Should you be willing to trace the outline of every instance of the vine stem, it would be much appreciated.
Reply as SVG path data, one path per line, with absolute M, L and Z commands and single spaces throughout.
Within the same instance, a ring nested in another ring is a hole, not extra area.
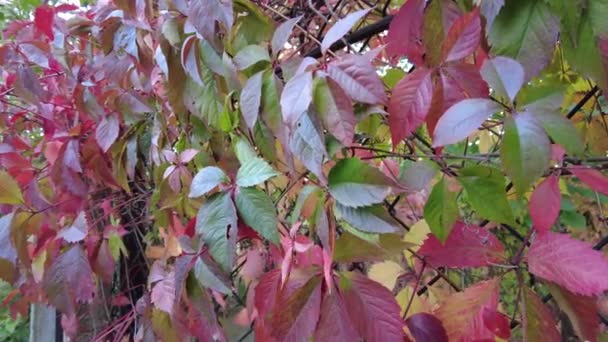
M 412 304 L 413 302 L 414 297 L 417 296 L 417 291 L 418 287 L 421 282 L 424 271 L 426 267 L 426 263 L 423 259 L 423 263 L 419 274 L 413 290 L 408 302 L 408 303 L 402 317 L 405 320 Z

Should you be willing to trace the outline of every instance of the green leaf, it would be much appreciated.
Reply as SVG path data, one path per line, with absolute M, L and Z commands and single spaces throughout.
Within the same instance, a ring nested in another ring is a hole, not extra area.
M 605 19 L 608 18 L 608 0 L 589 0 L 589 12 L 591 23 L 593 30 L 598 37 L 603 38 L 608 38 L 608 21 Z
M 569 155 L 578 156 L 582 156 L 584 152 L 585 146 L 582 138 L 573 124 L 570 120 L 556 112 L 542 111 L 535 111 L 532 113 L 540 124 L 551 138 L 565 149 Z
M 241 187 L 247 187 L 256 185 L 261 183 L 279 174 L 264 160 L 260 158 L 254 158 L 248 160 L 243 164 L 242 164 L 237 173 L 236 180 L 237 185 Z
M 197 216 L 196 227 L 197 233 L 201 234 L 203 240 L 208 247 L 210 252 L 213 257 L 222 267 L 226 271 L 230 271 L 233 264 L 236 245 L 237 225 L 237 214 L 233 202 L 229 193 L 218 193 L 209 198 L 200 209 Z
M 525 1 L 508 1 L 496 17 L 489 33 L 489 40 L 495 55 L 503 55 L 515 58 L 523 65 L 526 72 L 526 81 L 538 75 L 543 68 L 550 62 L 559 33 L 559 21 L 551 12 L 543 0 L 529 0 Z
M 267 63 L 270 59 L 267 49 L 259 45 L 248 45 L 239 51 L 234 58 L 234 62 L 239 69 L 243 70 L 248 68 L 259 62 L 266 61 Z
M 512 181 L 519 195 L 522 197 L 529 188 L 544 172 L 547 168 L 549 163 L 551 150 L 550 142 L 544 130 L 530 113 L 514 114 L 514 117 L 505 119 L 505 132 L 500 152 L 502 164 L 505 171 Z
M 335 262 L 349 262 L 380 261 L 391 260 L 400 261 L 403 255 L 403 250 L 414 245 L 403 241 L 399 235 L 395 234 L 380 234 L 378 242 L 374 243 L 369 242 L 349 233 L 345 233 L 338 238 L 335 244 L 334 259 Z
M 468 202 L 478 215 L 488 220 L 508 224 L 516 225 L 512 210 L 507 199 L 505 189 L 505 179 L 499 170 L 490 167 L 480 166 L 472 166 L 461 170 L 460 177 L 457 178 L 466 191 Z
M 365 206 L 382 202 L 388 193 L 390 189 L 391 180 L 379 170 L 366 163 L 356 158 L 348 158 L 339 161 L 331 170 L 329 174 L 329 191 L 334 198 L 343 205 L 353 207 Z
M 217 274 L 218 270 L 213 271 L 211 266 L 210 268 L 201 258 L 197 258 L 193 268 L 194 274 L 196 278 L 203 287 L 208 288 L 221 293 L 228 294 L 231 292 L 225 281 L 219 278 Z
M 249 161 L 253 159 L 257 158 L 257 154 L 248 142 L 241 138 L 237 138 L 234 147 L 234 151 L 238 160 L 242 165 Z
M 559 217 L 560 221 L 566 226 L 578 230 L 583 230 L 587 229 L 587 222 L 586 217 L 581 214 L 575 211 L 562 211 Z
M 194 177 L 191 184 L 189 197 L 191 198 L 203 196 L 210 191 L 223 182 L 228 181 L 228 179 L 223 170 L 217 167 L 213 166 L 209 166 L 200 170 Z
M 395 233 L 400 231 L 401 229 L 397 221 L 389 215 L 385 208 L 381 205 L 377 205 L 355 208 L 344 206 L 336 202 L 335 205 L 335 209 L 336 215 L 361 231 L 373 233 Z
M 431 231 L 441 242 L 445 242 L 452 228 L 458 217 L 458 208 L 456 198 L 456 193 L 449 191 L 448 186 L 444 179 L 442 179 L 434 186 L 424 208 L 424 217 L 428 224 Z
M 265 193 L 255 188 L 238 188 L 236 195 L 236 205 L 240 216 L 246 224 L 262 235 L 266 239 L 276 244 L 279 244 L 279 235 L 277 229 L 278 220 L 277 219 L 276 208 L 271 198 Z
M 23 198 L 21 190 L 19 186 L 15 180 L 4 170 L 0 170 L 0 204 L 11 204 L 15 205 L 23 203 Z

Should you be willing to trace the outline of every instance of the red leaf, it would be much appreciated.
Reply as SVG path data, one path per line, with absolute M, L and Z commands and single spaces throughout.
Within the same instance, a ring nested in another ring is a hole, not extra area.
M 38 105 L 40 101 L 44 96 L 44 90 L 37 75 L 33 72 L 31 68 L 27 67 L 19 67 L 16 72 L 16 76 L 14 84 L 14 88 L 15 94 L 31 104 Z
M 550 175 L 540 184 L 536 187 L 532 195 L 528 204 L 530 214 L 534 227 L 540 234 L 550 230 L 557 219 L 559 214 L 561 202 L 561 195 L 559 187 L 559 177 L 555 175 Z
M 61 4 L 55 7 L 55 9 L 56 12 L 67 12 L 77 10 L 79 9 L 79 7 L 75 5 L 67 4 Z
M 289 296 L 279 301 L 273 312 L 272 328 L 272 334 L 280 339 L 280 341 L 293 341 L 308 340 L 313 334 L 319 318 L 321 299 L 321 277 L 315 276 L 310 279 L 301 287 L 294 292 Z
M 120 126 L 119 121 L 116 114 L 113 113 L 103 118 L 102 119 L 97 126 L 95 134 L 96 141 L 103 152 L 107 152 L 108 150 L 116 140 L 118 138 Z
M 384 86 L 377 73 L 376 70 L 365 56 L 351 55 L 346 55 L 329 64 L 327 70 L 330 77 L 339 84 L 349 97 L 356 101 L 371 104 L 382 104 L 386 103 L 386 94 L 384 90 Z
M 296 75 L 287 82 L 281 94 L 280 102 L 283 118 L 283 120 L 292 127 L 302 114 L 307 111 L 309 106 L 312 101 L 313 80 L 312 76 L 312 72 L 303 72 Z
M 480 43 L 481 25 L 478 7 L 475 10 L 460 17 L 450 28 L 444 42 L 443 51 L 444 61 L 448 62 L 451 61 L 461 59 L 471 54 L 476 50 Z
M 484 307 L 482 315 L 485 326 L 497 336 L 503 339 L 508 339 L 511 333 L 509 319 L 503 314 L 495 310 L 492 310 L 486 307 Z
M 54 9 L 46 5 L 35 8 L 34 17 L 34 23 L 37 29 L 46 35 L 52 40 L 54 39 L 53 29 L 54 21 Z
M 440 320 L 431 314 L 422 312 L 410 316 L 405 322 L 411 334 L 416 342 L 447 342 L 448 338 L 445 330 Z
M 431 70 L 421 67 L 405 77 L 397 84 L 393 91 L 389 106 L 389 114 L 388 118 L 393 146 L 398 144 L 412 132 L 416 130 L 424 121 L 427 115 L 431 105 L 432 95 L 432 85 Z
M 426 120 L 428 129 L 432 136 L 434 132 L 437 122 L 447 109 L 462 100 L 468 98 L 482 98 L 487 96 L 489 92 L 487 84 L 482 78 L 476 66 L 472 64 L 456 62 L 452 62 L 445 65 L 440 68 L 440 81 L 434 86 L 433 103 Z
M 387 288 L 359 273 L 349 273 L 344 276 L 349 278 L 340 284 L 340 289 L 342 294 L 351 319 L 363 339 L 368 342 L 398 341 L 403 339 L 403 322 L 400 316 L 400 308 L 395 300 L 393 295 Z
M 561 310 L 566 313 L 575 331 L 581 340 L 588 341 L 595 341 L 599 330 L 599 325 L 598 312 L 595 298 L 576 295 L 554 284 L 547 284 L 550 291 Z
M 556 283 L 574 293 L 588 296 L 600 294 L 608 288 L 608 263 L 601 252 L 593 250 L 587 243 L 573 239 L 567 234 L 548 232 L 537 235 L 528 252 L 527 256 L 529 271 L 538 276 Z
M 557 329 L 557 323 L 550 310 L 530 288 L 524 287 L 523 298 L 524 296 L 525 310 L 525 314 L 523 318 L 524 341 L 537 341 L 558 342 L 562 340 L 559 332 Z
M 459 102 L 448 109 L 439 120 L 435 128 L 433 142 L 433 147 L 443 146 L 456 143 L 466 138 L 472 133 L 490 116 L 501 109 L 500 104 L 488 99 L 474 98 L 476 99 L 466 99 Z
M 321 308 L 321 316 L 315 333 L 314 340 L 317 341 L 329 341 L 333 340 L 344 341 L 355 341 L 359 340 L 359 335 L 348 315 L 348 312 L 341 294 L 334 289 L 331 293 L 326 293 Z
M 400 9 L 391 22 L 386 39 L 387 43 L 386 51 L 391 58 L 405 56 L 412 63 L 416 65 L 423 65 L 422 57 L 425 52 L 421 43 L 422 39 L 422 32 L 423 14 L 426 0 L 408 0 Z
M 95 291 L 95 284 L 93 280 L 93 274 L 87 257 L 81 245 L 77 244 L 57 257 L 49 268 L 45 273 L 43 281 L 43 286 L 49 299 L 52 304 L 64 313 L 69 313 L 73 311 L 75 302 L 89 302 L 93 298 Z
M 437 317 L 442 321 L 450 341 L 494 340 L 494 333 L 487 328 L 484 322 L 484 310 L 497 310 L 498 302 L 499 279 L 495 278 L 490 280 L 477 283 L 461 292 L 453 294 L 445 300 L 436 312 Z
M 574 166 L 569 170 L 585 184 L 593 190 L 601 193 L 608 196 L 608 177 L 604 176 L 600 171 L 593 169 L 587 168 L 580 166 Z
M 329 29 L 325 35 L 321 44 L 321 51 L 324 53 L 329 49 L 332 44 L 341 39 L 344 35 L 350 31 L 353 26 L 371 10 L 370 8 L 349 13 L 345 18 L 339 20 Z
M 429 234 L 418 252 L 420 255 L 424 256 L 426 261 L 437 267 L 477 267 L 486 266 L 504 261 L 504 247 L 500 241 L 487 229 L 475 225 L 462 223 L 460 221 L 455 223 L 443 246 L 440 241 L 435 235 Z

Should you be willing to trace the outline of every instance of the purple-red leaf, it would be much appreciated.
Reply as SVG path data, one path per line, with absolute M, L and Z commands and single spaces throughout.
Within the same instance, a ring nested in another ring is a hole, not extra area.
M 403 337 L 403 322 L 400 315 L 400 308 L 391 292 L 382 285 L 359 273 L 349 273 L 345 275 L 349 279 L 340 284 L 341 290 L 346 306 L 347 310 L 361 337 L 367 342 L 400 341 Z
M 77 139 L 70 139 L 65 143 L 63 151 L 63 162 L 65 166 L 75 172 L 82 173 L 82 169 L 80 159 L 79 143 Z
M 598 310 L 596 302 L 596 298 L 576 295 L 552 283 L 548 283 L 547 287 L 560 308 L 568 317 L 578 337 L 583 341 L 596 341 L 597 335 L 599 331 L 599 327 Z
M 488 330 L 492 331 L 496 336 L 506 340 L 510 337 L 510 325 L 509 318 L 503 314 L 495 310 L 489 309 L 488 307 L 484 307 L 482 315 L 484 324 Z
M 478 7 L 475 10 L 460 17 L 450 28 L 444 42 L 443 51 L 444 61 L 447 62 L 464 58 L 473 53 L 479 45 L 481 32 L 481 24 Z
M 504 261 L 504 247 L 500 241 L 488 230 L 482 227 L 470 224 L 466 224 L 460 221 L 455 223 L 444 245 L 434 234 L 429 234 L 418 252 L 420 255 L 424 256 L 426 261 L 432 265 L 438 267 L 478 267 L 491 265 Z
M 492 59 L 487 59 L 482 66 L 480 72 L 483 78 L 496 93 L 500 97 L 508 98 L 512 102 L 523 84 L 525 75 L 524 69 L 520 63 L 512 59 L 505 57 L 499 56 Z
M 498 302 L 499 278 L 494 278 L 486 281 L 479 282 L 461 292 L 453 294 L 446 299 L 435 313 L 442 322 L 450 341 L 465 341 L 488 340 L 494 340 L 495 333 L 488 328 L 484 321 L 484 310 L 497 310 Z
M 306 71 L 296 75 L 287 82 L 281 95 L 280 102 L 283 118 L 287 125 L 293 126 L 299 118 L 308 108 L 312 100 L 313 80 L 311 72 Z
M 537 232 L 542 233 L 549 231 L 557 219 L 559 214 L 561 202 L 561 195 L 559 187 L 559 177 L 555 175 L 549 175 L 542 183 L 537 186 L 532 194 L 528 205 L 533 225 Z
M 14 91 L 16 95 L 23 99 L 31 104 L 38 105 L 40 101 L 44 94 L 44 91 L 37 75 L 33 72 L 31 68 L 27 67 L 19 67 L 16 72 L 16 78 L 14 84 Z
M 170 314 L 174 313 L 173 312 L 173 308 L 175 300 L 176 289 L 175 278 L 175 273 L 171 272 L 166 274 L 164 278 L 156 283 L 152 289 L 151 294 L 151 301 L 157 308 Z
M 389 114 L 388 119 L 393 146 L 396 146 L 403 139 L 418 128 L 425 120 L 431 105 L 432 95 L 432 85 L 431 70 L 421 67 L 405 77 L 394 87 L 389 106 Z
M 59 255 L 49 268 L 45 273 L 43 281 L 43 285 L 50 300 L 55 306 L 61 309 L 75 302 L 88 302 L 92 299 L 95 292 L 95 285 L 92 270 L 84 250 L 81 245 L 76 244 L 67 251 Z
M 117 115 L 113 113 L 103 118 L 99 123 L 96 129 L 95 136 L 96 140 L 102 151 L 107 152 L 108 150 L 116 140 L 118 138 L 120 126 L 119 121 Z
M 345 18 L 339 20 L 328 30 L 321 43 L 321 50 L 324 54 L 328 50 L 333 43 L 341 39 L 344 35 L 350 31 L 353 26 L 371 10 L 370 8 L 349 13 Z
M 181 55 L 181 60 L 182 66 L 185 72 L 200 86 L 204 86 L 204 83 L 202 79 L 201 60 L 199 43 L 199 39 L 196 35 L 192 35 L 185 40 L 182 46 Z
M 405 322 L 411 334 L 416 342 L 447 342 L 448 340 L 447 334 L 440 320 L 433 315 L 422 312 L 410 316 Z
M 356 120 L 351 99 L 346 94 L 338 84 L 330 78 L 319 78 L 316 83 L 313 99 L 316 111 L 318 112 L 325 127 L 332 135 L 346 146 L 350 146 L 353 142 Z
M 214 41 L 216 22 L 222 25 L 229 37 L 234 21 L 233 8 L 232 0 L 205 0 L 203 1 L 191 1 L 188 10 L 188 19 L 192 24 L 199 34 L 209 41 Z
M 284 46 L 288 40 L 291 34 L 293 29 L 297 24 L 302 17 L 303 16 L 299 16 L 294 18 L 289 19 L 279 25 L 274 33 L 271 41 L 271 45 L 273 56 L 277 56 L 279 52 Z
M 459 102 L 448 109 L 438 121 L 434 131 L 433 146 L 443 146 L 456 143 L 464 139 L 472 133 L 490 116 L 501 109 L 500 104 L 488 99 L 474 98 L 476 99 L 466 99 Z
M 370 61 L 365 56 L 351 55 L 346 55 L 328 65 L 327 71 L 330 77 L 339 84 L 342 88 L 353 100 L 370 104 L 382 104 L 386 103 L 386 95 L 383 84 Z
M 331 293 L 326 293 L 321 308 L 321 315 L 314 337 L 314 341 L 330 341 L 334 340 L 343 341 L 356 341 L 359 339 L 359 335 L 354 326 L 350 318 L 341 294 L 334 289 Z
M 241 92 L 239 105 L 245 122 L 250 129 L 252 129 L 257 121 L 259 114 L 261 102 L 262 90 L 263 76 L 264 72 L 261 71 L 249 78 L 246 83 Z
M 422 43 L 422 32 L 423 14 L 426 2 L 425 0 L 407 0 L 391 22 L 386 39 L 387 43 L 386 51 L 391 58 L 406 56 L 410 62 L 416 65 L 423 65 L 422 57 L 424 53 L 424 49 Z
M 50 6 L 45 5 L 35 8 L 34 17 L 34 23 L 37 29 L 43 33 L 48 36 L 51 41 L 54 39 L 53 29 L 54 21 L 54 10 Z
M 608 196 L 608 177 L 604 176 L 600 171 L 593 169 L 587 168 L 580 166 L 575 166 L 571 168 L 570 167 L 570 171 L 586 185 L 593 190 L 601 193 Z
M 572 238 L 567 234 L 549 232 L 538 235 L 533 242 L 527 254 L 527 259 L 530 272 L 540 277 L 556 283 L 574 293 L 589 296 L 600 294 L 608 288 L 608 262 L 601 252 L 594 250 L 586 243 Z
M 537 341 L 558 342 L 562 340 L 559 332 L 557 329 L 557 323 L 550 310 L 530 288 L 524 287 L 523 295 L 525 306 L 525 314 L 523 317 L 524 337 L 524 341 Z
M 308 340 L 313 334 L 319 318 L 321 301 L 321 278 L 316 276 L 310 279 L 302 286 L 296 290 L 287 297 L 279 301 L 274 309 L 272 323 L 272 334 L 281 341 L 291 341 Z

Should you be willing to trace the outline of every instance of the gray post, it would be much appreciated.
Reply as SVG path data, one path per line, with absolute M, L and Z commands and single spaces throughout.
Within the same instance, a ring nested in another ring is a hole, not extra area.
M 29 342 L 56 342 L 56 313 L 55 309 L 44 304 L 31 304 L 30 321 L 30 335 Z

